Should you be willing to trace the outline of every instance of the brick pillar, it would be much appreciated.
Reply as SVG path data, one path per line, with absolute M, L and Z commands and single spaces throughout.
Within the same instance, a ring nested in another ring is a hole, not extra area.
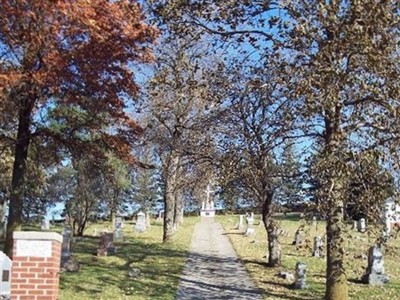
M 11 276 L 11 300 L 54 300 L 58 299 L 59 289 L 59 277 L 62 236 L 54 232 L 14 232 L 13 237 L 14 241 L 13 248 L 13 254 L 12 258 L 13 262 Z

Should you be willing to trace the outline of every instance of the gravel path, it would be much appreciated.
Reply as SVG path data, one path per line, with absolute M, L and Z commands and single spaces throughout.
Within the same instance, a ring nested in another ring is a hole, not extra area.
M 182 274 L 176 300 L 193 300 L 216 299 L 262 299 L 261 292 L 253 283 L 243 265 L 238 259 L 236 254 L 227 236 L 223 234 L 223 229 L 219 223 L 214 223 L 213 218 L 203 218 L 202 221 L 196 224 L 191 245 L 191 253 Z

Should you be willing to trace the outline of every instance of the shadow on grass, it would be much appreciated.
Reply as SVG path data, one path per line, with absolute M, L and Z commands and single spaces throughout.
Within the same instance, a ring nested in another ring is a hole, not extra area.
M 221 235 L 242 235 L 243 237 L 244 233 L 242 232 L 225 232 Z
M 264 295 L 271 297 L 275 297 L 272 299 L 276 299 L 299 300 L 311 300 L 322 299 L 322 296 L 319 297 L 314 293 L 309 292 L 305 290 L 297 290 L 293 289 L 293 284 L 291 283 L 282 283 L 274 281 L 266 281 L 265 280 L 261 281 L 261 282 L 277 288 L 280 292 L 270 291 L 272 290 L 267 290 Z
M 105 290 L 110 288 L 119 289 L 122 294 L 127 295 L 144 295 L 151 298 L 163 299 L 164 296 L 168 298 L 175 293 L 176 285 L 182 270 L 182 264 L 172 262 L 178 258 L 183 260 L 188 256 L 188 252 L 171 249 L 166 245 L 155 243 L 148 243 L 138 239 L 130 238 L 125 241 L 120 243 L 116 243 L 117 248 L 117 252 L 114 256 L 99 257 L 95 256 L 99 242 L 99 237 L 84 236 L 82 240 L 78 241 L 73 247 L 73 251 L 74 255 L 80 263 L 82 270 L 78 273 L 64 273 L 61 275 L 60 286 L 61 290 L 68 290 L 68 293 L 76 294 L 83 293 L 91 297 L 96 298 L 95 294 L 98 293 L 104 294 Z M 141 276 L 136 279 L 129 278 L 128 273 L 132 267 L 141 269 Z
M 273 216 L 274 219 L 284 221 L 297 221 L 301 220 L 300 215 L 300 213 L 289 213 L 287 214 L 277 214 Z

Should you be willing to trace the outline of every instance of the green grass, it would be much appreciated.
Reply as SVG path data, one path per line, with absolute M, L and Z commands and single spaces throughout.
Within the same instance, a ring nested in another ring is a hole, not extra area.
M 162 245 L 162 224 L 153 224 L 149 230 L 143 233 L 136 233 L 133 229 L 134 223 L 126 223 L 124 229 L 124 242 L 116 243 L 117 251 L 115 256 L 99 257 L 95 255 L 99 241 L 98 237 L 90 236 L 95 227 L 105 227 L 101 225 L 93 225 L 87 231 L 89 235 L 77 240 L 73 247 L 74 257 L 81 263 L 81 270 L 77 273 L 62 273 L 60 279 L 60 300 L 83 299 L 96 299 L 100 300 L 117 299 L 174 299 L 179 282 L 179 277 L 187 257 L 193 229 L 199 217 L 188 217 L 179 229 L 172 243 Z M 142 275 L 137 279 L 130 279 L 127 274 L 131 267 L 139 268 Z
M 311 256 L 313 236 L 324 235 L 325 224 L 319 221 L 316 229 L 295 217 L 291 216 L 287 218 L 278 217 L 281 227 L 288 232 L 288 236 L 280 237 L 283 255 L 282 260 L 282 267 L 276 268 L 266 267 L 267 253 L 266 233 L 262 222 L 256 226 L 256 234 L 251 237 L 245 237 L 236 227 L 240 217 L 233 215 L 217 216 L 217 221 L 222 224 L 236 251 L 258 286 L 264 290 L 265 294 L 264 299 L 283 299 L 294 300 L 323 299 L 325 287 L 325 274 L 326 262 L 325 258 L 316 258 Z M 345 234 L 348 244 L 346 256 L 346 270 L 348 275 L 350 299 L 357 300 L 374 299 L 378 300 L 389 299 L 397 299 L 400 292 L 400 243 L 398 239 L 390 239 L 385 256 L 385 269 L 390 278 L 390 282 L 382 287 L 370 286 L 360 283 L 360 279 L 367 265 L 367 260 L 354 257 L 357 255 L 366 254 L 369 247 L 374 244 L 375 237 L 367 233 L 363 234 L 353 231 L 349 226 L 349 230 Z M 289 282 L 275 276 L 281 271 L 289 271 L 293 273 L 297 260 L 306 263 L 308 268 L 307 279 L 310 287 L 306 290 L 292 290 Z M 298 251 L 292 244 L 296 230 L 302 222 L 305 224 L 307 245 Z M 259 223 L 256 219 L 255 224 Z

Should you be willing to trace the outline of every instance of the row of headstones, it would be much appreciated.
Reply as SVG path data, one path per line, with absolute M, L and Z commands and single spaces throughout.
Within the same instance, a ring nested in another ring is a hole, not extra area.
M 384 262 L 382 250 L 380 246 L 376 245 L 370 248 L 368 252 L 368 265 L 365 274 L 361 277 L 362 282 L 372 285 L 382 285 L 388 282 L 389 278 L 384 269 Z M 288 279 L 294 279 L 293 288 L 296 289 L 304 289 L 308 287 L 306 278 L 307 266 L 306 264 L 301 262 L 297 262 L 295 269 L 295 276 L 287 272 L 280 272 L 278 275 L 283 278 Z
M 104 231 L 100 232 L 100 236 L 99 245 L 97 251 L 97 256 L 103 256 L 112 255 L 116 253 L 116 249 L 114 245 L 114 241 L 120 241 L 123 239 L 123 235 L 122 230 L 124 226 L 123 220 L 121 217 L 117 217 L 115 221 L 115 228 L 114 232 L 110 232 Z M 69 271 L 79 271 L 79 264 L 73 257 L 71 251 L 71 244 L 73 235 L 71 226 L 65 225 L 62 232 L 63 239 L 61 251 L 61 266 L 64 270 Z M 135 228 L 136 232 L 142 232 L 146 230 L 146 216 L 143 212 L 138 212 Z
M 388 277 L 384 271 L 384 261 L 382 252 L 380 246 L 374 246 L 369 249 L 368 261 L 368 265 L 366 273 L 362 278 L 363 282 L 374 285 L 388 283 Z M 306 287 L 306 272 L 307 268 L 305 264 L 299 262 L 296 266 L 296 279 L 294 284 L 294 288 L 302 289 Z M 323 250 L 324 242 L 322 236 L 316 236 L 314 239 L 312 256 L 319 257 L 323 256 Z M 252 235 L 254 232 L 253 223 L 254 225 L 254 214 L 252 213 L 246 216 L 247 227 L 245 235 Z M 300 230 L 296 230 L 295 239 L 293 243 L 298 247 L 302 246 L 303 239 Z M 357 224 L 357 230 L 361 232 L 365 232 L 365 219 L 360 219 Z M 244 216 L 240 214 L 238 229 L 243 230 L 243 220 Z M 315 215 L 312 220 L 313 226 L 317 226 L 317 220 Z

